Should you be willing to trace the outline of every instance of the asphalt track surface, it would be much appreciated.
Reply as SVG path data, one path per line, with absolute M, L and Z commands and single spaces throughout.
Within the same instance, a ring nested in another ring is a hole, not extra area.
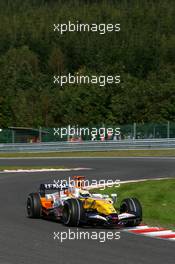
M 174 264 L 175 254 L 175 244 L 171 241 L 162 240 L 121 232 L 121 238 L 118 240 L 107 240 L 103 244 L 96 240 L 67 240 L 62 243 L 57 239 L 54 240 L 54 232 L 68 232 L 68 228 L 59 223 L 43 220 L 27 219 L 25 209 L 25 202 L 28 193 L 35 191 L 41 182 L 51 182 L 55 179 L 65 178 L 71 176 L 72 172 L 58 172 L 48 173 L 16 173 L 0 174 L 0 202 L 1 206 L 0 223 L 0 264 L 43 264 L 47 263 L 74 264 L 99 263 L 106 264 L 110 263 L 129 264 L 165 264 Z M 0 159 L 0 165 L 39 165 L 63 165 L 67 167 L 87 167 L 93 169 L 88 171 L 79 171 L 77 175 L 86 175 L 90 179 L 118 179 L 122 180 L 148 178 L 165 177 L 175 177 L 175 158 L 121 158 L 93 159 L 95 158 L 81 159 L 76 158 L 72 159 L 60 158 L 58 159 Z M 112 230 L 79 228 L 79 231 L 88 231 L 107 232 Z M 77 228 L 71 228 L 71 230 L 77 232 Z M 111 231 L 116 233 L 116 230 Z

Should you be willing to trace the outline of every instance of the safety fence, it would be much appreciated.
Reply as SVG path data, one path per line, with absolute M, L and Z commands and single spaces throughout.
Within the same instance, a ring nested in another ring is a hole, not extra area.
M 142 139 L 171 139 L 175 138 L 175 123 L 171 122 L 165 122 L 167 123 L 157 124 L 148 123 L 144 124 L 136 123 L 129 125 L 105 125 L 103 124 L 95 126 L 85 127 L 80 127 L 77 125 L 73 126 L 69 125 L 64 127 L 48 128 L 41 127 L 37 128 L 16 127 L 12 127 L 5 129 L 0 129 L 0 144 L 5 143 L 27 143 L 56 142 L 65 141 L 72 142 L 97 141 L 120 141 Z
M 160 139 L 144 140 L 140 139 L 142 140 L 136 140 L 102 141 L 104 142 L 99 141 L 95 141 L 73 142 L 64 142 L 40 143 L 33 144 L 27 143 L 28 144 L 23 143 L 15 144 L 0 144 L 0 152 L 63 152 L 84 151 L 103 151 L 131 149 L 166 149 L 175 148 L 175 139 Z

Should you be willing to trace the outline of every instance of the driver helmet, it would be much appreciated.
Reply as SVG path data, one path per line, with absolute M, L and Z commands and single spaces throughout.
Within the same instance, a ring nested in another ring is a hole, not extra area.
M 79 193 L 79 196 L 82 198 L 86 198 L 90 197 L 90 195 L 89 191 L 85 190 L 83 190 L 81 189 Z

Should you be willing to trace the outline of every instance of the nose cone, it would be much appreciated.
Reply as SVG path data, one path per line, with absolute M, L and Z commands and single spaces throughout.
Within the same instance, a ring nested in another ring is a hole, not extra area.
M 98 212 L 102 214 L 108 215 L 114 213 L 116 213 L 116 211 L 113 205 L 110 201 L 98 200 L 95 201 L 96 206 L 95 206 Z

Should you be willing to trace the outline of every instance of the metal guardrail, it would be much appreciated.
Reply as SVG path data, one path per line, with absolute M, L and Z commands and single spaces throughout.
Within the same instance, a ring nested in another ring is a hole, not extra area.
M 139 139 L 135 140 L 129 140 L 107 141 L 102 141 L 104 142 L 96 141 L 73 142 L 62 142 L 38 143 L 31 143 L 23 144 L 25 143 L 11 144 L 0 144 L 0 152 L 8 152 L 6 153 L 13 152 L 62 152 L 85 151 L 105 151 L 116 150 L 139 149 L 164 149 L 168 148 L 175 149 L 175 140 L 174 138 L 172 139 L 147 139 L 143 140 Z

